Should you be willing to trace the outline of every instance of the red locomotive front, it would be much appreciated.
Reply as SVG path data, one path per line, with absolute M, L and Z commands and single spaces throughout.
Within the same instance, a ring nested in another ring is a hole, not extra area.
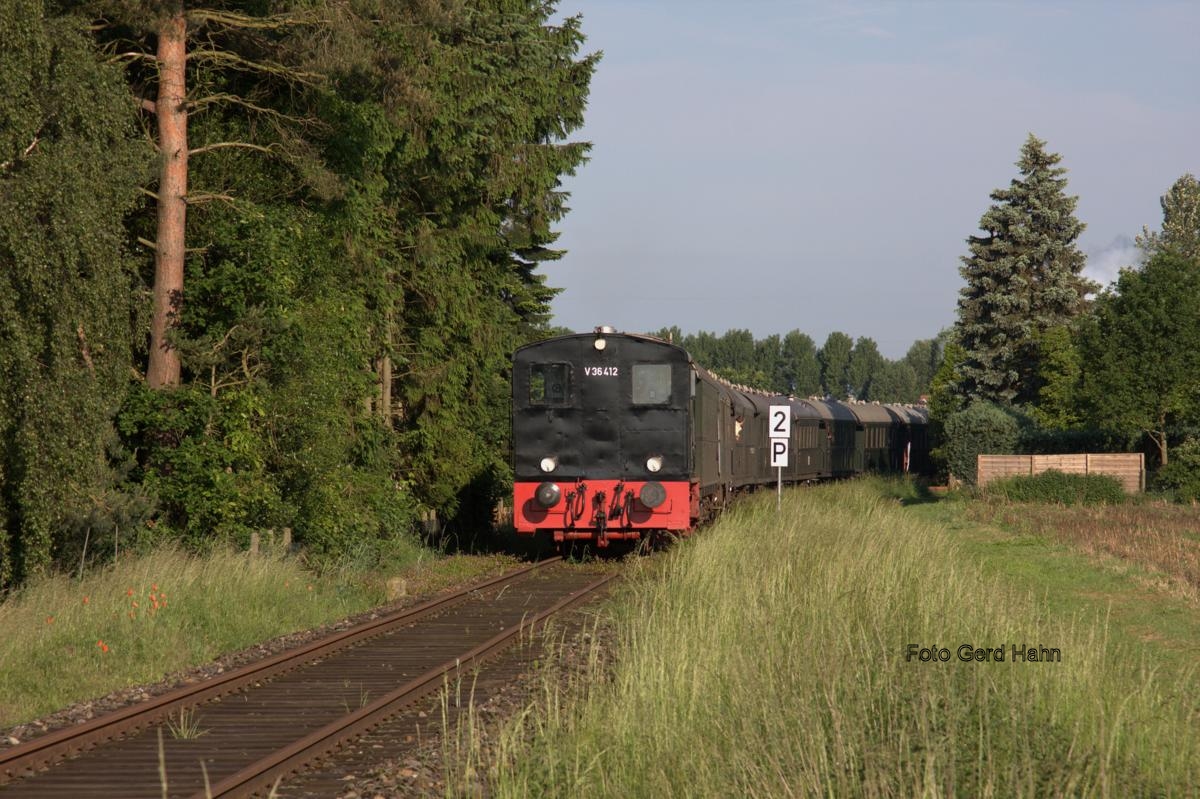
M 518 533 L 531 535 L 541 531 L 551 531 L 555 541 L 586 540 L 604 546 L 610 540 L 637 540 L 650 531 L 683 532 L 690 528 L 699 511 L 697 484 L 684 481 L 661 481 L 631 482 L 609 479 L 590 481 L 580 480 L 564 483 L 547 480 L 540 482 L 517 482 L 514 487 L 514 524 Z

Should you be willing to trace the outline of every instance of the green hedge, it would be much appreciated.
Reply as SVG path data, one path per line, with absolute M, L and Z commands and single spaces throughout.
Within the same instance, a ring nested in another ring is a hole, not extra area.
M 1036 475 L 1018 475 L 993 482 L 986 489 L 987 495 L 1000 496 L 1012 501 L 1025 502 L 1048 502 L 1068 505 L 1081 504 L 1121 504 L 1126 497 L 1121 483 L 1114 477 L 1097 474 L 1088 475 L 1070 474 L 1055 470 L 1048 470 Z

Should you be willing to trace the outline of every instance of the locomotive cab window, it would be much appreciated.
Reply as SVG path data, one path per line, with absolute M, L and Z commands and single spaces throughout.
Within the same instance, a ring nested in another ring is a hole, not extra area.
M 529 379 L 529 401 L 530 405 L 559 406 L 568 405 L 570 398 L 570 365 L 565 363 L 531 364 Z
M 632 369 L 632 400 L 634 405 L 657 404 L 664 404 L 670 401 L 671 385 L 671 364 L 633 364 Z

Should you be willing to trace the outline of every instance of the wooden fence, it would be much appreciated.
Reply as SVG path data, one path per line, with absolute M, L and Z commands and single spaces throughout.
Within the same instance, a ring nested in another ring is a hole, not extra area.
M 1034 475 L 1052 469 L 1067 473 L 1080 474 L 1105 474 L 1118 478 L 1127 493 L 1142 492 L 1145 487 L 1145 474 L 1144 455 L 1140 453 L 1120 453 L 1116 454 L 1008 455 L 979 455 L 977 462 L 977 483 L 981 488 L 993 480 L 1015 475 Z

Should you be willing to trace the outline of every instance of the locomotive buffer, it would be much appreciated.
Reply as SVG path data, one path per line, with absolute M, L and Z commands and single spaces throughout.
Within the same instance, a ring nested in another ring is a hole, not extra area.
M 771 405 L 769 412 L 769 423 L 768 427 L 770 458 L 770 466 L 777 468 L 777 511 L 781 510 L 782 476 L 782 469 L 788 466 L 788 461 L 791 419 L 791 407 L 787 405 Z

